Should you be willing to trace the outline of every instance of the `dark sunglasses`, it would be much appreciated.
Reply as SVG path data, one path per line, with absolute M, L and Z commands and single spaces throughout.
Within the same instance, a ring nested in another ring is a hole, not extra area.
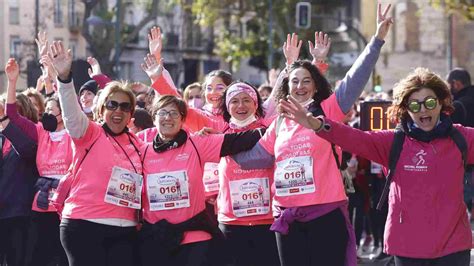
M 420 112 L 422 103 L 427 110 L 432 110 L 436 108 L 438 104 L 438 102 L 437 98 L 430 96 L 428 96 L 422 101 L 413 100 L 409 101 L 407 106 L 409 111 L 413 112 L 411 113 L 416 113 Z
M 112 100 L 110 100 L 105 103 L 105 107 L 107 110 L 114 111 L 118 109 L 120 106 L 120 109 L 124 112 L 131 112 L 131 109 L 132 107 L 130 102 L 123 102 L 119 103 L 119 102 Z

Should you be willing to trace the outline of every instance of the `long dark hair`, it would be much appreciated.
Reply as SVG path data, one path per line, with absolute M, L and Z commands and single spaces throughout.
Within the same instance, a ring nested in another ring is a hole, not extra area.
M 255 92 L 257 96 L 258 105 L 255 114 L 258 117 L 264 117 L 264 113 L 262 105 L 262 100 L 256 88 L 252 85 L 246 82 L 242 81 L 236 81 L 232 83 L 227 87 L 231 87 L 234 84 L 239 83 L 243 83 L 251 87 Z M 231 116 L 227 108 L 226 103 L 226 93 L 224 93 L 221 102 L 219 109 L 220 109 L 220 113 L 222 113 L 225 121 L 229 123 Z
M 284 79 L 281 86 L 278 90 L 276 96 L 276 100 L 285 99 L 289 93 L 289 74 L 299 68 L 303 68 L 308 70 L 315 84 L 317 92 L 312 96 L 316 104 L 320 104 L 324 100 L 328 98 L 333 92 L 330 84 L 327 79 L 323 76 L 317 67 L 313 65 L 310 61 L 306 60 L 297 60 L 291 65 L 289 70 L 288 77 Z

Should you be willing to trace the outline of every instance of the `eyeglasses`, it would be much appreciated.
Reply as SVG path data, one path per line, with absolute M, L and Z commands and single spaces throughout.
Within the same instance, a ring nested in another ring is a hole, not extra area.
M 412 113 L 416 113 L 420 112 L 421 108 L 422 103 L 427 110 L 432 110 L 436 108 L 438 104 L 438 102 L 437 98 L 431 96 L 427 96 L 423 101 L 412 100 L 408 102 L 408 110 L 412 112 Z
M 130 102 L 119 102 L 112 100 L 110 100 L 105 103 L 105 108 L 108 110 L 113 111 L 117 110 L 120 106 L 120 109 L 124 112 L 131 112 L 131 109 L 132 107 Z
M 156 114 L 160 117 L 165 118 L 168 114 L 171 118 L 175 119 L 179 118 L 181 114 L 178 112 L 173 110 L 169 111 L 163 110 L 161 110 Z

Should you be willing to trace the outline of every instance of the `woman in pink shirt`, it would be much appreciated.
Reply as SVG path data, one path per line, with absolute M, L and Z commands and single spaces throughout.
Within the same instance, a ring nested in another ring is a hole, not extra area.
M 46 265 L 52 262 L 57 262 L 61 265 L 67 265 L 66 255 L 61 245 L 58 230 L 60 220 L 56 210 L 49 201 L 61 178 L 64 177 L 72 161 L 72 155 L 71 140 L 64 127 L 61 115 L 61 109 L 58 97 L 51 97 L 46 99 L 46 112 L 42 114 L 41 123 L 36 124 L 18 113 L 16 102 L 16 89 L 15 84 L 19 74 L 19 66 L 12 60 L 8 73 L 15 81 L 10 83 L 7 89 L 7 99 L 6 112 L 11 122 L 37 143 L 39 152 L 36 153 L 36 165 L 40 176 L 35 186 L 37 191 L 33 203 L 32 225 L 37 236 L 37 241 L 34 245 L 32 260 L 37 265 Z
M 143 265 L 207 265 L 209 256 L 208 251 L 211 238 L 219 238 L 220 232 L 212 218 L 208 215 L 205 209 L 205 196 L 202 178 L 205 162 L 218 162 L 221 157 L 236 153 L 252 147 L 260 137 L 260 131 L 256 130 L 234 134 L 202 136 L 192 135 L 182 128 L 187 112 L 187 107 L 185 102 L 171 95 L 166 95 L 158 99 L 153 106 L 152 113 L 158 132 L 152 144 L 147 145 L 144 152 L 144 170 L 145 174 L 143 194 L 143 212 L 144 224 L 140 234 L 140 257 Z
M 424 68 L 418 68 L 394 86 L 394 101 L 388 112 L 392 120 L 400 123 L 400 129 L 404 137 L 403 146 L 395 169 L 390 175 L 392 181 L 388 197 L 389 209 L 385 232 L 384 252 L 395 256 L 396 266 L 411 265 L 427 265 L 466 266 L 470 264 L 470 253 L 472 242 L 471 228 L 467 217 L 466 208 L 463 198 L 463 180 L 465 165 L 474 163 L 474 129 L 453 124 L 449 116 L 453 111 L 451 95 L 447 85 L 438 75 Z M 363 157 L 388 167 L 392 144 L 395 135 L 394 131 L 362 131 L 342 125 L 321 117 L 315 118 L 305 110 L 291 97 L 289 102 L 281 101 L 285 117 L 296 121 L 305 127 L 315 130 L 319 136 Z M 461 134 L 467 143 L 465 159 L 453 139 L 453 130 Z
M 272 188 L 275 194 L 273 200 L 275 221 L 271 228 L 276 234 L 281 265 L 356 265 L 356 257 L 354 232 L 347 213 L 347 200 L 340 171 L 336 162 L 335 153 L 340 158 L 340 152 L 328 142 L 318 137 L 310 130 L 289 119 L 278 118 L 270 125 L 265 134 L 251 152 L 238 155 L 233 158 L 245 169 L 274 168 L 274 181 Z M 283 84 L 278 99 L 286 99 L 290 94 L 307 111 L 341 121 L 359 96 L 366 84 L 374 67 L 391 23 L 391 18 L 386 17 L 390 6 L 382 13 L 380 3 L 379 6 L 377 32 L 333 93 L 328 82 L 309 61 L 296 61 L 290 66 L 289 77 Z
M 100 124 L 89 120 L 82 111 L 78 103 L 71 76 L 72 55 L 70 50 L 66 51 L 61 42 L 52 42 L 50 59 L 58 75 L 60 101 L 63 108 L 62 117 L 66 128 L 71 136 L 73 148 L 73 166 L 70 174 L 59 183 L 56 201 L 59 205 L 64 202 L 60 227 L 61 242 L 66 252 L 70 265 L 134 265 L 133 254 L 138 218 L 138 211 L 141 207 L 142 163 L 140 147 L 144 144 L 133 134 L 128 132 L 127 125 L 133 115 L 136 100 L 133 93 L 125 84 L 118 82 L 111 82 L 106 85 L 97 102 L 97 116 L 104 122 Z

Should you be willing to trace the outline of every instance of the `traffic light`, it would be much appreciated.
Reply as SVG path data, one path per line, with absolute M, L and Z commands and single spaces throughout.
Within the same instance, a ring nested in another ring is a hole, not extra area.
M 296 28 L 308 29 L 311 25 L 311 3 L 307 2 L 298 2 L 296 6 Z

